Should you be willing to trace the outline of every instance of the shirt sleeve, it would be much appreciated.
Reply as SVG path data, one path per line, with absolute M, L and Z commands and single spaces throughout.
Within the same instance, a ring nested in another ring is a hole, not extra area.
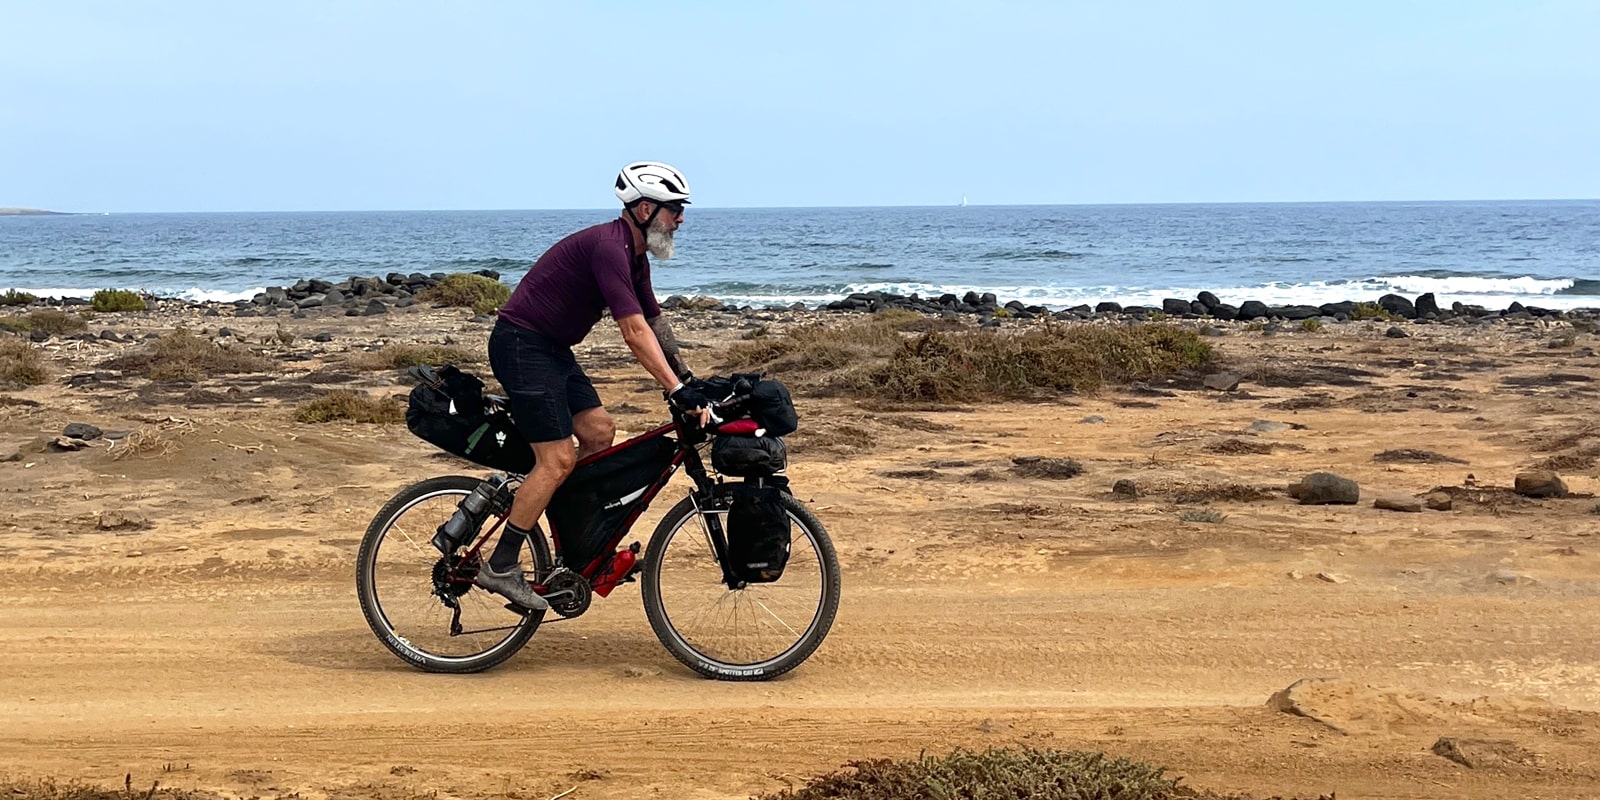
M 611 313 L 613 319 L 619 320 L 627 316 L 642 314 L 645 310 L 641 307 L 633 285 L 630 263 L 625 249 L 619 246 L 598 248 L 593 261 L 594 273 L 601 296 Z

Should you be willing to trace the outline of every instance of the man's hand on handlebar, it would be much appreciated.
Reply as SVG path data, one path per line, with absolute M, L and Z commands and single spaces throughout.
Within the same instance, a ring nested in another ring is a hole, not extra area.
M 702 429 L 709 424 L 713 416 L 709 401 L 699 389 L 680 382 L 677 388 L 668 395 L 668 401 L 677 409 L 698 416 L 699 425 Z

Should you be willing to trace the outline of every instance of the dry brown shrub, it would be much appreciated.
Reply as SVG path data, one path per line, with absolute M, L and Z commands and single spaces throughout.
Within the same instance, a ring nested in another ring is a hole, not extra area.
M 28 342 L 12 337 L 0 337 L 0 386 L 29 386 L 41 384 L 49 379 L 49 373 L 46 367 L 40 350 Z
M 1036 800 L 1074 800 L 1080 798 L 1117 798 L 1121 800 L 1176 800 L 1180 798 L 1214 798 L 1218 795 L 1196 791 L 1165 775 L 1165 769 L 1122 757 L 1114 758 L 1102 753 L 1023 748 L 974 752 L 958 749 L 946 756 L 928 756 L 900 761 L 885 759 L 850 762 L 845 769 L 816 778 L 800 788 L 760 796 L 755 800 L 822 800 L 829 798 L 855 800 L 915 800 L 919 798 L 1032 798 Z
M 294 418 L 297 422 L 314 424 L 342 420 L 361 423 L 384 424 L 404 422 L 404 407 L 395 397 L 373 398 L 367 395 L 348 390 L 335 390 L 320 397 L 299 404 L 295 409 Z
M 826 393 L 842 392 L 898 402 L 943 403 L 1029 398 L 1046 391 L 1094 391 L 1102 386 L 1162 378 L 1209 363 L 1212 349 L 1192 331 L 1163 323 L 1122 326 L 1049 323 L 1018 332 L 979 330 L 933 330 L 908 338 L 902 331 L 914 321 L 897 314 L 886 313 L 844 326 L 811 325 L 731 347 L 727 356 L 735 369 L 755 369 L 782 376 L 799 375 L 799 383 Z M 914 316 L 918 325 L 945 323 Z
M 1270 499 L 1276 494 L 1273 490 L 1249 485 L 1230 483 L 1216 483 L 1201 481 L 1161 481 L 1146 485 L 1141 485 L 1140 489 L 1147 494 L 1163 495 L 1176 504 L 1205 504 L 1217 501 L 1252 502 Z
M 1012 459 L 1013 463 L 1010 471 L 1023 478 L 1069 479 L 1083 473 L 1083 468 L 1079 462 L 1069 458 L 1052 458 L 1036 456 L 1017 456 Z
M 478 274 L 457 273 L 446 276 L 441 282 L 418 293 L 417 297 L 419 301 L 445 306 L 472 308 L 477 314 L 485 314 L 498 309 L 510 298 L 511 289 L 498 281 Z
M 1211 349 L 1194 332 L 1168 325 L 1105 326 L 1051 324 L 1016 334 L 980 330 L 955 334 L 930 333 L 902 343 L 880 369 L 857 369 L 852 383 L 855 390 L 897 400 L 951 402 L 1029 398 L 1044 390 L 1094 391 L 1105 385 L 1161 378 L 1206 364 L 1212 357 Z
M 1386 450 L 1373 455 L 1373 461 L 1384 463 L 1407 462 L 1416 463 L 1435 463 L 1468 464 L 1466 460 L 1437 453 L 1432 451 L 1408 448 Z
M 376 351 L 351 355 L 349 362 L 350 368 L 362 371 L 373 371 L 391 369 L 402 369 L 413 366 L 424 365 L 436 366 L 446 364 L 473 364 L 483 362 L 485 354 L 453 346 L 439 345 L 391 344 Z
M 117 357 L 104 362 L 103 366 L 142 375 L 153 380 L 198 381 L 210 375 L 267 372 L 277 365 L 272 359 L 246 351 L 239 347 L 218 344 L 180 327 L 154 340 L 149 349 Z
M 1585 439 L 1600 438 L 1600 424 L 1584 422 L 1570 428 L 1541 431 L 1532 440 L 1534 449 L 1541 452 L 1550 452 L 1569 449 L 1580 445 Z
M 221 800 L 221 795 L 202 790 L 180 789 L 160 786 L 159 782 L 152 783 L 149 787 L 134 787 L 130 773 L 121 789 L 113 789 L 76 782 L 59 783 L 52 779 L 45 779 L 36 781 L 0 780 L 0 794 L 12 800 Z
M 1550 470 L 1558 472 L 1584 470 L 1594 467 L 1600 458 L 1600 446 L 1589 445 L 1570 452 L 1562 453 L 1537 461 L 1533 464 L 1533 468 Z
M 81 315 L 54 309 L 44 309 L 27 314 L 30 331 L 40 331 L 52 335 L 61 335 L 84 331 L 87 327 L 87 322 Z
M 1204 452 L 1223 455 L 1245 455 L 1270 454 L 1274 448 L 1273 443 L 1253 441 L 1236 438 L 1228 438 L 1211 443 L 1204 447 Z
M 108 457 L 115 462 L 130 458 L 169 458 L 181 448 L 176 439 L 158 428 L 144 427 L 135 430 L 119 441 L 114 441 L 107 451 Z

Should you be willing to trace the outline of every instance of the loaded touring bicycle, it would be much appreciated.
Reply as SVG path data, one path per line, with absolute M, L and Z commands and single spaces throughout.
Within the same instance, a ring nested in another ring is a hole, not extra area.
M 516 431 L 502 398 L 484 394 L 482 381 L 452 366 L 415 368 L 407 425 L 417 436 L 496 472 L 486 477 L 453 475 L 430 478 L 402 489 L 377 512 L 360 545 L 356 575 L 359 601 L 370 628 L 387 648 L 415 667 L 431 672 L 476 672 L 499 665 L 528 643 L 552 611 L 555 621 L 576 618 L 623 583 L 639 580 L 647 617 L 658 639 L 677 660 L 704 676 L 726 680 L 765 680 L 788 672 L 806 660 L 827 636 L 839 604 L 841 571 L 823 523 L 789 492 L 783 437 L 798 425 L 787 389 L 753 374 L 693 380 L 713 402 L 717 422 L 702 430 L 695 419 L 673 409 L 671 421 L 582 460 L 554 495 L 544 516 L 550 530 L 536 527 L 523 550 L 522 564 L 551 610 L 526 612 L 475 585 L 474 579 L 488 554 L 480 552 L 505 524 L 515 490 L 534 464 L 532 450 Z M 693 486 L 660 520 L 644 548 L 618 546 L 680 468 L 690 477 Z

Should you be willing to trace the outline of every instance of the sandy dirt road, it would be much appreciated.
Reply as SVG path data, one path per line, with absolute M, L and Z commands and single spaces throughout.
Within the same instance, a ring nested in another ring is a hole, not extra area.
M 368 632 L 355 602 L 351 559 L 370 513 L 405 482 L 455 470 L 398 427 L 284 425 L 278 405 L 189 409 L 166 428 L 182 448 L 164 459 L 110 461 L 100 453 L 54 454 L 1 465 L 5 496 L 0 578 L 0 775 L 194 787 L 240 796 L 440 797 L 597 798 L 740 798 L 793 786 L 854 759 L 1020 744 L 1098 750 L 1164 765 L 1196 787 L 1257 795 L 1413 798 L 1600 797 L 1600 521 L 1591 496 L 1539 502 L 1465 495 L 1453 511 L 1400 514 L 1371 508 L 1368 489 L 1410 493 L 1472 481 L 1503 486 L 1541 452 L 1531 438 L 1583 426 L 1594 398 L 1500 389 L 1501 366 L 1451 383 L 1450 412 L 1403 371 L 1330 391 L 1335 403 L 1292 413 L 1267 406 L 1311 391 L 1273 388 L 1230 402 L 1190 391 L 1148 402 L 1117 393 L 1065 403 L 899 413 L 864 412 L 840 400 L 813 400 L 795 444 L 794 485 L 832 530 L 845 572 L 845 598 L 832 634 L 810 663 L 770 684 L 702 681 L 674 662 L 655 640 L 630 585 L 577 620 L 545 626 L 523 653 L 486 675 L 437 677 L 408 669 Z M 1362 481 L 1362 505 L 1307 508 L 1281 496 L 1208 502 L 1222 523 L 1185 522 L 1168 486 L 1274 486 L 1320 468 Z M 157 416 L 114 397 L 12 409 L 4 430 L 14 442 L 93 412 L 113 424 L 160 426 Z M 1429 751 L 1441 736 L 1512 743 L 1505 758 L 1470 769 Z M 1067 481 L 1006 477 L 1014 456 L 1077 457 L 1086 473 Z M 1306 678 L 1329 678 L 1311 694 L 1316 720 L 1268 708 L 1271 694 Z M 1471 462 L 1377 464 L 1377 451 L 1409 445 Z M 607 401 L 650 402 L 629 376 L 601 382 Z M 1214 443 L 1240 437 L 1273 443 L 1269 453 L 1240 456 Z M 1119 476 L 1152 488 L 1131 501 L 1107 491 Z M 1317 360 L 1377 361 L 1387 343 L 1362 355 L 1320 351 Z M 96 531 L 111 512 L 136 515 L 147 524 Z M 1593 468 L 1566 474 L 1575 493 L 1595 491 Z M 1301 428 L 1246 434 L 1256 419 L 1290 420 Z M 1486 359 L 1517 343 L 1475 345 Z M 618 418 L 638 430 L 649 413 Z

